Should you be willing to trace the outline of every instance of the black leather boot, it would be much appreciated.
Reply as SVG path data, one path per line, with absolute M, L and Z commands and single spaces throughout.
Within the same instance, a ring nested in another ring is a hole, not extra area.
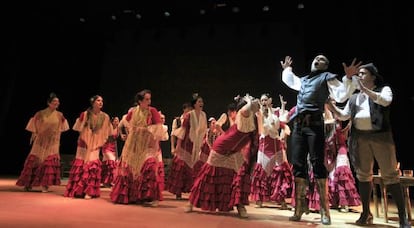
M 399 220 L 400 224 L 400 228 L 410 228 L 411 226 L 410 222 L 408 221 L 406 212 L 405 207 L 405 202 L 403 193 L 401 188 L 401 184 L 399 183 L 395 184 L 393 184 L 387 185 L 387 188 L 390 193 L 391 193 L 392 197 L 396 204 L 398 211 Z
M 362 212 L 359 219 L 355 222 L 358 225 L 369 225 L 373 224 L 373 217 L 371 212 L 370 211 L 370 199 L 372 191 L 372 182 L 359 182 L 359 193 L 361 198 L 362 206 Z
M 290 217 L 289 218 L 290 221 L 300 221 L 303 213 L 308 214 L 309 214 L 309 210 L 308 205 L 306 198 L 306 191 L 307 183 L 306 179 L 302 178 L 295 177 L 295 208 L 294 215 Z

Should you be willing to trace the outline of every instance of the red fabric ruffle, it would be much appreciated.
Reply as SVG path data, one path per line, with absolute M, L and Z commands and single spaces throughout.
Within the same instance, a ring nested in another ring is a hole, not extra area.
M 278 202 L 278 203 L 282 202 L 287 198 L 291 198 L 294 183 L 294 179 L 293 174 L 292 165 L 287 162 L 283 162 L 280 166 L 275 166 L 270 177 L 270 180 L 272 192 L 270 199 L 272 201 Z
M 117 170 L 117 174 L 110 195 L 111 201 L 115 203 L 127 204 L 132 203 L 138 203 L 146 201 L 159 201 L 163 200 L 162 192 L 164 189 L 164 180 L 165 176 L 164 171 L 164 166 L 163 162 L 159 162 L 156 158 L 152 157 L 146 160 L 143 165 L 141 169 L 140 176 L 134 177 L 131 171 L 128 166 L 124 162 L 120 163 Z
M 262 201 L 260 202 L 270 201 L 271 189 L 270 175 L 268 178 L 267 174 L 263 168 L 261 164 L 257 163 L 256 164 L 254 168 L 252 178 L 250 199 L 254 201 Z
M 111 201 L 114 203 L 118 203 L 123 204 L 133 203 L 137 202 L 138 188 L 137 190 L 138 184 L 138 178 L 134 179 L 133 175 L 129 168 L 125 163 L 121 163 L 118 167 L 117 174 L 115 178 L 111 193 L 110 194 Z
M 164 177 L 160 177 L 159 172 L 159 162 L 156 158 L 152 157 L 147 159 L 143 165 L 141 170 L 141 174 L 138 179 L 138 194 L 137 199 L 144 201 L 153 201 L 157 200 L 159 201 L 163 200 L 162 191 L 163 191 L 162 186 L 164 186 Z
M 85 163 L 80 159 L 75 159 L 72 163 L 71 169 L 69 173 L 69 177 L 68 181 L 64 195 L 66 197 L 84 197 L 86 194 L 95 198 L 100 196 L 100 191 L 102 164 L 100 160 L 96 160 Z
M 42 186 L 61 185 L 61 165 L 59 156 L 56 154 L 48 156 L 41 164 L 37 156 L 30 154 L 26 159 L 23 170 L 22 170 L 20 175 L 16 183 L 17 186 L 31 187 L 34 186 Z
M 334 175 L 333 186 L 335 186 L 334 191 L 337 201 L 337 205 L 342 206 L 357 206 L 361 205 L 360 196 L 357 189 L 355 184 L 355 180 L 350 167 L 346 166 L 340 166 L 335 169 Z
M 193 184 L 194 178 L 193 170 L 182 160 L 175 156 L 172 161 L 172 163 L 169 170 L 169 174 L 167 179 L 166 182 L 165 189 L 171 193 L 176 194 L 187 193 L 191 191 L 191 188 Z
M 195 179 L 194 184 L 191 190 L 189 201 L 192 205 L 203 210 L 210 211 L 216 211 L 216 210 L 224 212 L 232 211 L 234 206 L 238 204 L 248 205 L 249 203 L 248 197 L 250 193 L 250 189 L 251 183 L 250 176 L 247 171 L 247 166 L 245 163 L 237 174 L 233 169 L 212 166 L 206 162 L 199 172 L 199 176 Z
M 251 177 L 249 171 L 249 167 L 247 163 L 245 162 L 241 168 L 239 170 L 236 176 L 233 180 L 232 187 L 232 192 L 230 200 L 230 205 L 228 206 L 245 205 L 249 205 L 249 199 L 251 184 Z
M 101 180 L 102 184 L 108 185 L 113 183 L 114 179 L 114 175 L 117 163 L 115 160 L 107 160 L 102 162 L 102 175 Z

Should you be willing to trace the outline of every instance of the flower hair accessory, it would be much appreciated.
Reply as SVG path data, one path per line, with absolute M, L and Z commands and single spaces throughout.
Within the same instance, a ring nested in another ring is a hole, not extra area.
M 240 99 L 240 95 L 236 95 L 238 96 L 234 97 L 234 101 L 239 101 Z
M 251 102 L 254 98 L 252 96 L 251 97 L 249 93 L 245 93 L 247 94 L 242 98 L 247 102 Z
M 193 93 L 192 97 L 194 100 L 198 98 L 199 96 L 199 94 L 197 93 Z

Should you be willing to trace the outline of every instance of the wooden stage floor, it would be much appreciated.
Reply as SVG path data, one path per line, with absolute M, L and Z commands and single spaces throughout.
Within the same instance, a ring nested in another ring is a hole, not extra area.
M 35 188 L 30 192 L 24 192 L 23 188 L 15 185 L 17 177 L 0 177 L 0 227 L 38 228 L 53 227 L 59 228 L 80 227 L 103 227 L 107 228 L 116 227 L 155 227 L 168 228 L 175 227 L 184 228 L 188 227 L 207 228 L 221 227 L 226 228 L 237 228 L 252 227 L 256 228 L 279 227 L 289 228 L 305 227 L 359 227 L 353 223 L 358 219 L 360 208 L 351 208 L 351 212 L 343 213 L 331 208 L 332 225 L 325 226 L 320 223 L 320 215 L 316 213 L 302 216 L 302 222 L 292 222 L 287 219 L 294 213 L 289 210 L 280 210 L 277 205 L 268 205 L 263 208 L 256 208 L 253 202 L 247 208 L 248 218 L 242 219 L 237 216 L 237 210 L 227 213 L 219 213 L 205 212 L 195 208 L 193 213 L 184 213 L 184 207 L 187 201 L 188 194 L 184 194 L 184 200 L 176 200 L 174 195 L 164 192 L 164 199 L 157 208 L 151 208 L 138 205 L 121 205 L 110 202 L 109 197 L 110 189 L 102 188 L 101 198 L 88 200 L 63 197 L 65 186 L 67 180 L 63 178 L 61 186 L 51 186 L 48 193 L 42 193 L 39 188 Z M 388 213 L 390 222 L 385 224 L 383 217 L 375 218 L 373 227 L 385 228 L 392 227 L 398 227 L 398 220 L 397 211 L 391 199 Z

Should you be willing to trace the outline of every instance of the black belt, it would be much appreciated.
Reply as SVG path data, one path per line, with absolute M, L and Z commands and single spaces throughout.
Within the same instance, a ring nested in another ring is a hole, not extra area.
M 299 114 L 299 115 L 295 117 L 294 122 L 295 124 L 299 124 L 302 126 L 319 126 L 324 124 L 322 116 L 320 113 L 307 113 L 303 114 Z

